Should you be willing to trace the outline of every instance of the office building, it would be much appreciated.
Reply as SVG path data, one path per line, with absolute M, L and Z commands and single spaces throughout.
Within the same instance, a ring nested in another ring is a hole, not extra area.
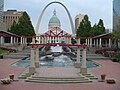
M 117 25 L 119 25 L 120 21 L 120 0 L 113 0 L 113 29 L 114 31 L 117 30 Z
M 80 24 L 80 23 L 84 17 L 86 15 L 80 14 L 76 16 L 75 19 L 75 32 L 76 32 Z
M 0 0 L 0 29 L 3 29 L 3 17 L 4 5 L 4 0 Z
M 20 17 L 24 14 L 23 13 L 22 11 L 12 10 L 6 10 L 8 11 L 4 11 L 3 16 L 3 21 L 5 28 L 5 30 L 11 29 L 10 28 L 14 21 L 18 22 Z

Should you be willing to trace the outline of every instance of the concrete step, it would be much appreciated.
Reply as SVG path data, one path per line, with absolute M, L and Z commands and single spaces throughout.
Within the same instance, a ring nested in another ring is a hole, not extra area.
M 82 75 L 81 75 L 78 77 L 41 77 L 33 75 L 29 76 L 31 77 L 26 77 L 28 78 L 24 81 L 29 82 L 43 83 L 86 83 L 91 82 L 93 81 L 88 78 Z
M 30 80 L 34 80 L 47 81 L 77 81 L 86 80 L 90 80 L 87 78 L 49 78 L 51 77 L 47 78 L 49 77 L 37 78 L 33 78 L 29 77 L 26 79 Z
M 94 76 L 96 75 L 90 74 L 81 74 L 84 76 L 90 79 L 98 79 L 98 77 Z
M 42 83 L 47 83 L 60 84 L 64 84 L 77 83 L 88 83 L 93 82 L 91 80 L 87 80 L 75 81 L 47 81 L 35 80 L 27 80 L 27 79 L 24 81 L 29 82 Z
M 32 82 L 41 83 L 57 83 L 55 84 L 60 83 L 85 83 L 92 82 L 90 79 L 86 78 L 69 78 L 71 77 L 65 78 L 58 78 L 54 77 L 56 78 L 51 77 L 53 78 L 49 77 L 40 77 L 32 78 L 34 77 L 29 77 L 24 81 L 28 82 Z

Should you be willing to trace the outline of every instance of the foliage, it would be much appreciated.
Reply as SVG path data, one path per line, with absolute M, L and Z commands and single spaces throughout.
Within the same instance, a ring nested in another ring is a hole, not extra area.
M 89 17 L 86 15 L 85 15 L 82 21 L 81 23 L 80 21 L 80 24 L 79 29 L 78 27 L 76 34 L 78 35 L 76 36 L 84 37 L 88 37 L 100 35 L 105 33 L 105 29 L 104 24 L 102 19 L 99 20 L 98 24 L 94 24 L 93 28 L 92 26 L 91 28 L 91 22 L 89 21 Z
M 77 30 L 77 34 L 76 32 L 77 36 L 84 37 L 89 37 L 90 35 L 91 26 L 91 22 L 89 20 L 88 16 L 86 14 L 83 19 L 80 23 L 80 25 L 78 29 Z
M 7 52 L 7 51 L 0 49 L 0 56 L 2 54 L 6 54 Z
M 116 62 L 120 62 L 120 53 L 118 52 L 117 51 L 114 55 L 114 57 L 116 60 Z
M 9 31 L 8 29 L 9 32 L 22 36 L 34 36 L 35 34 L 35 32 L 29 17 L 27 13 L 25 12 L 23 12 L 23 14 L 19 19 L 18 23 L 17 23 L 14 21 L 12 26 L 11 27 Z
M 71 38 L 71 43 L 74 44 L 78 42 L 74 39 L 72 38 Z
M 94 25 L 91 29 L 91 36 L 95 36 L 100 35 L 105 33 L 105 29 L 104 24 L 102 19 L 100 19 L 98 23 L 99 24 L 94 24 Z

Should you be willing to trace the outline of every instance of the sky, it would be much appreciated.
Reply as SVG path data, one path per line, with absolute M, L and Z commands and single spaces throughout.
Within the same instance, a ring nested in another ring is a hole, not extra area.
M 104 22 L 105 27 L 108 29 L 112 29 L 112 9 L 113 5 L 112 4 L 112 0 L 56 0 L 62 3 L 66 6 L 70 13 L 72 17 L 73 23 L 75 20 L 75 16 L 79 14 L 87 14 L 89 17 L 90 22 L 91 20 L 91 24 L 92 26 L 96 23 L 98 23 L 99 19 L 102 19 Z M 4 5 L 4 9 L 5 11 L 9 9 L 9 10 L 12 9 L 12 10 L 14 9 L 20 11 L 26 11 L 30 17 L 33 25 L 35 29 L 38 19 L 38 18 L 45 6 L 51 2 L 55 0 L 4 0 L 5 4 Z M 60 5 L 56 3 L 52 4 L 46 9 L 46 10 L 43 15 L 39 29 L 39 33 L 41 34 L 47 31 L 48 29 L 48 23 L 53 14 L 54 9 L 56 10 L 58 18 L 60 19 L 61 24 L 61 28 L 65 31 L 69 33 L 72 33 L 72 29 L 71 28 L 69 19 L 67 13 L 64 8 Z

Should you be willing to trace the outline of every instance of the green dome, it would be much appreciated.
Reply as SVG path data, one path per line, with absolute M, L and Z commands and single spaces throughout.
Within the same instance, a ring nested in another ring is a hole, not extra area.
M 60 24 L 60 21 L 56 15 L 56 11 L 54 9 L 53 15 L 49 22 L 50 23 L 56 23 Z
M 50 23 L 60 23 L 59 19 L 56 17 L 52 17 L 49 22 Z

